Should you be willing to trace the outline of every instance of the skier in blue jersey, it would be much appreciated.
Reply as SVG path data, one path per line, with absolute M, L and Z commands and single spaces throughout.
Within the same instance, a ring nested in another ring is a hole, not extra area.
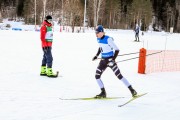
M 98 44 L 99 44 L 99 48 L 97 54 L 93 57 L 93 61 L 97 59 L 100 53 L 101 53 L 101 59 L 97 68 L 96 71 L 95 77 L 98 84 L 101 90 L 101 93 L 95 96 L 95 98 L 106 98 L 106 93 L 104 85 L 101 79 L 101 76 L 103 72 L 104 72 L 107 67 L 110 67 L 119 80 L 121 80 L 130 91 L 133 97 L 134 97 L 138 94 L 137 93 L 133 88 L 126 78 L 121 74 L 120 70 L 117 65 L 115 61 L 116 57 L 118 56 L 119 50 L 119 49 L 114 42 L 112 37 L 105 35 L 104 30 L 102 25 L 98 25 L 95 30 Z

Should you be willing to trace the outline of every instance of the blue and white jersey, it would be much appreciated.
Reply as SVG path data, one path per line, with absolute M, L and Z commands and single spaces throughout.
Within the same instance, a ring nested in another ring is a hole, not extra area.
M 115 44 L 112 37 L 106 36 L 102 39 L 101 38 L 97 38 L 97 42 L 98 41 L 101 52 L 101 54 L 102 58 L 106 58 L 114 56 L 114 50 L 119 50 L 119 49 Z

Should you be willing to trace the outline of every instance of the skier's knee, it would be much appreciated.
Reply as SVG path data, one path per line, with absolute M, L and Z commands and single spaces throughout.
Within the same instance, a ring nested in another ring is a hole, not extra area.
M 100 79 L 100 74 L 99 76 L 96 72 L 95 79 Z
M 97 68 L 95 76 L 96 79 L 100 79 L 102 72 L 99 68 L 98 70 Z
M 95 78 L 96 79 L 100 79 L 101 75 L 101 73 L 97 73 L 96 71 Z
M 121 73 L 120 74 L 120 70 L 117 74 L 116 72 L 115 74 L 118 78 L 119 79 L 121 80 L 123 77 Z
M 119 75 L 116 76 L 121 80 L 123 77 L 121 74 Z

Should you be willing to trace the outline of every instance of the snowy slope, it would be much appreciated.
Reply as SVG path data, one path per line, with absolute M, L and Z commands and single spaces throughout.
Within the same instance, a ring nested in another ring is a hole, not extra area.
M 42 54 L 41 45 L 39 37 L 39 32 L 29 31 L 0 31 L 1 40 L 0 41 L 1 45 L 0 50 L 0 64 L 1 68 L 0 75 L 0 120 L 100 120 L 98 119 L 107 120 L 146 120 L 179 120 L 180 96 L 180 72 L 153 73 L 153 74 L 142 75 L 137 73 L 138 59 L 118 63 L 122 73 L 132 84 L 138 93 L 148 92 L 147 95 L 134 101 L 126 106 L 119 108 L 118 105 L 123 103 L 129 99 L 131 95 L 127 88 L 115 77 L 110 69 L 104 72 L 102 79 L 106 88 L 108 96 L 121 96 L 126 98 L 113 100 L 75 101 L 63 101 L 59 99 L 60 97 L 65 98 L 88 97 L 94 96 L 100 92 L 99 88 L 94 77 L 95 71 L 98 64 L 98 60 L 93 62 L 91 59 L 96 54 L 98 47 L 94 33 L 64 33 L 56 32 L 54 33 L 53 54 L 54 59 L 53 66 L 54 71 L 59 70 L 61 77 L 54 79 L 39 76 Z M 125 31 L 121 30 L 115 31 L 108 31 L 107 29 L 106 34 L 113 36 L 120 49 L 120 54 L 123 54 L 133 52 L 138 52 L 140 48 L 144 47 L 150 49 L 175 49 L 179 50 L 180 36 L 179 34 L 174 34 L 165 36 L 165 33 L 146 33 L 140 38 L 145 42 L 132 42 L 134 39 L 134 35 L 132 31 Z M 137 56 L 136 54 L 131 56 L 118 57 L 117 60 L 121 60 Z M 169 43 L 165 46 L 165 42 Z

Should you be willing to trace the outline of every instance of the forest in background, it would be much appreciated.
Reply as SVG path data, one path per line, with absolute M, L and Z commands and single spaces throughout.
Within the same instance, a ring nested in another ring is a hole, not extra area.
M 0 21 L 5 18 L 7 18 L 10 20 L 23 21 L 27 24 L 31 24 L 40 25 L 46 15 L 52 15 L 54 21 L 58 21 L 59 24 L 63 26 L 70 26 L 73 28 L 76 26 L 83 26 L 85 22 L 87 27 L 94 27 L 98 25 L 98 24 L 102 24 L 105 28 L 114 29 L 133 29 L 136 24 L 138 24 L 141 26 L 141 30 L 145 31 L 148 30 L 150 25 L 152 26 L 153 30 L 157 31 L 161 31 L 163 30 L 169 32 L 170 28 L 173 27 L 175 32 L 180 33 L 180 0 L 0 0 Z

